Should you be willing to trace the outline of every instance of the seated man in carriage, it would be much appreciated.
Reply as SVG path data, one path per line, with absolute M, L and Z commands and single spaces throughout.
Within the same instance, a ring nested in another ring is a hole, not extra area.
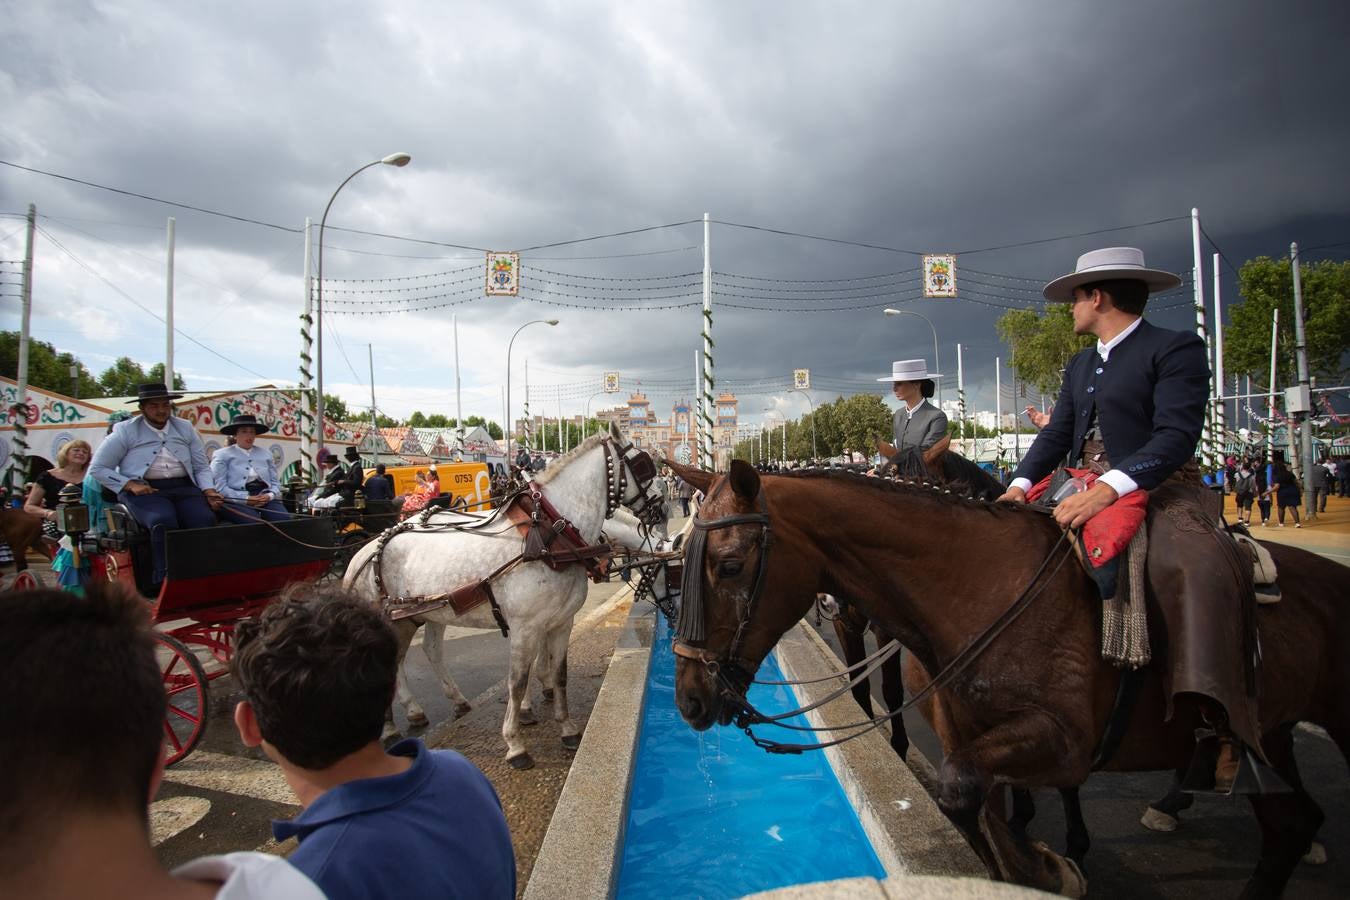
M 223 505 L 223 498 L 216 489 L 201 437 L 191 423 L 173 415 L 173 401 L 182 397 L 159 382 L 139 385 L 137 402 L 141 415 L 118 423 L 99 447 L 90 463 L 90 474 L 124 504 L 138 523 L 150 532 L 153 561 L 153 585 L 162 583 L 165 576 L 165 530 L 215 526 L 215 511 Z
M 1209 372 L 1204 343 L 1196 334 L 1158 328 L 1141 318 L 1149 293 L 1178 287 L 1182 281 L 1173 274 L 1144 267 L 1143 253 L 1136 248 L 1108 248 L 1081 255 L 1075 272 L 1050 282 L 1043 291 L 1048 300 L 1070 303 L 1076 333 L 1096 335 L 1097 345 L 1079 352 L 1067 365 L 1060 396 L 1050 417 L 1016 471 L 1003 500 L 1026 503 L 1027 491 L 1067 458 L 1100 476 L 1089 489 L 1060 501 L 1053 515 L 1064 528 L 1077 528 L 1123 496 L 1140 489 L 1149 490 L 1148 577 L 1167 626 L 1171 695 L 1198 694 L 1203 715 L 1217 730 L 1220 748 L 1214 786 L 1225 793 L 1232 787 L 1240 759 L 1237 738 L 1259 751 L 1260 728 L 1246 673 L 1246 655 L 1252 646 L 1250 617 L 1243 614 L 1244 592 L 1250 593 L 1250 567 L 1230 539 L 1215 540 L 1219 522 L 1194 460 L 1209 396 Z

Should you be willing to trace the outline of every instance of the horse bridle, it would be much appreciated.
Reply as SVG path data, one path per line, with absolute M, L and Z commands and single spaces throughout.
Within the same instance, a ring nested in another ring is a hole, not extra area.
M 744 710 L 746 704 L 744 695 L 757 666 L 742 658 L 741 654 L 755 610 L 762 594 L 767 570 L 766 558 L 771 544 L 772 531 L 763 492 L 758 495 L 759 512 L 735 514 L 712 520 L 694 520 L 692 534 L 686 548 L 685 564 L 681 586 L 681 604 L 673 650 L 676 656 L 702 663 L 719 684 L 725 697 Z M 755 525 L 760 527 L 759 553 L 752 587 L 743 609 L 738 608 L 736 630 L 724 654 L 712 654 L 705 648 L 692 645 L 706 639 L 704 618 L 703 569 L 708 532 L 740 525 Z M 720 484 L 709 500 L 723 488 Z
M 627 506 L 639 520 L 649 528 L 661 523 L 665 517 L 664 504 L 660 497 L 649 495 L 648 489 L 657 476 L 657 468 L 650 455 L 633 444 L 620 444 L 615 438 L 607 437 L 603 442 L 606 452 L 607 502 L 605 518 L 610 518 L 620 505 L 624 505 L 624 499 L 630 477 L 637 490 L 635 505 Z

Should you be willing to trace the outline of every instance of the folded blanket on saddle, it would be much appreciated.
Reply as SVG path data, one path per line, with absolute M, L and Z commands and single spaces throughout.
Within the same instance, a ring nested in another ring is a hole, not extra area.
M 1252 559 L 1253 571 L 1253 585 L 1256 598 L 1258 604 L 1267 605 L 1278 603 L 1281 598 L 1281 591 L 1277 583 L 1277 569 L 1273 558 L 1269 552 L 1240 526 L 1230 530 L 1230 534 L 1246 551 Z
M 1079 535 L 1079 551 L 1105 600 L 1115 596 L 1119 574 L 1119 565 L 1122 555 L 1146 518 L 1148 494 L 1145 490 L 1136 490 L 1115 502 L 1084 524 Z M 1053 472 L 1032 488 L 1027 495 L 1028 502 L 1036 502 L 1046 494 L 1054 477 Z M 1097 474 L 1085 469 L 1066 469 L 1070 475 L 1082 479 L 1089 487 L 1098 478 Z

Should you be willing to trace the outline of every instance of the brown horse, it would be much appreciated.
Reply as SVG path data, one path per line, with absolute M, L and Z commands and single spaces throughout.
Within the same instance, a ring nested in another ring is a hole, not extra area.
M 18 508 L 0 508 L 0 539 L 7 543 L 13 554 L 16 573 L 27 570 L 26 554 L 29 548 L 41 548 L 41 519 Z
M 1121 674 L 1100 658 L 1095 587 L 1077 564 L 1065 560 L 1060 531 L 1050 518 L 1020 506 L 971 501 L 933 488 L 830 473 L 761 478 L 750 466 L 738 460 L 710 489 L 686 557 L 686 576 L 676 670 L 676 700 L 684 718 L 697 730 L 728 723 L 742 711 L 744 686 L 777 640 L 808 611 L 818 591 L 847 596 L 912 651 L 919 664 L 939 678 L 955 660 L 969 660 L 938 693 L 933 718 L 947 752 L 940 773 L 939 804 L 999 878 L 1075 895 L 1086 888 L 1075 868 L 1042 845 L 1029 845 L 1007 828 L 996 783 L 1025 787 L 1079 787 L 1089 775 L 1097 745 L 1112 712 Z M 1261 856 L 1244 897 L 1279 896 L 1324 817 L 1302 787 L 1292 753 L 1292 727 L 1301 719 L 1321 724 L 1344 753 L 1350 739 L 1350 658 L 1341 651 L 1350 641 L 1350 617 L 1336 614 L 1350 570 L 1312 553 L 1276 545 L 1268 547 L 1280 567 L 1284 602 L 1258 611 L 1263 661 L 1258 683 L 1265 755 L 1294 791 L 1249 797 L 1263 833 Z M 1148 671 L 1129 729 L 1107 768 L 1118 771 L 1176 770 L 1191 759 L 1200 708 L 1181 695 L 1169 720 L 1160 665 Z M 1008 625 L 975 656 L 963 651 L 999 619 Z M 1005 613 L 1021 598 L 1030 598 L 1020 617 L 1008 620 Z

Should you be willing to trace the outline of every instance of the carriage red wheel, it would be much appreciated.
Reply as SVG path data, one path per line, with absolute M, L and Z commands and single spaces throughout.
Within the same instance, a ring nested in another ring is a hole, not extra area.
M 200 740 L 206 728 L 209 710 L 209 683 L 203 667 L 195 655 L 187 645 L 168 634 L 156 633 L 156 656 L 166 689 L 168 704 L 165 721 L 166 763 L 171 766 L 187 756 Z

